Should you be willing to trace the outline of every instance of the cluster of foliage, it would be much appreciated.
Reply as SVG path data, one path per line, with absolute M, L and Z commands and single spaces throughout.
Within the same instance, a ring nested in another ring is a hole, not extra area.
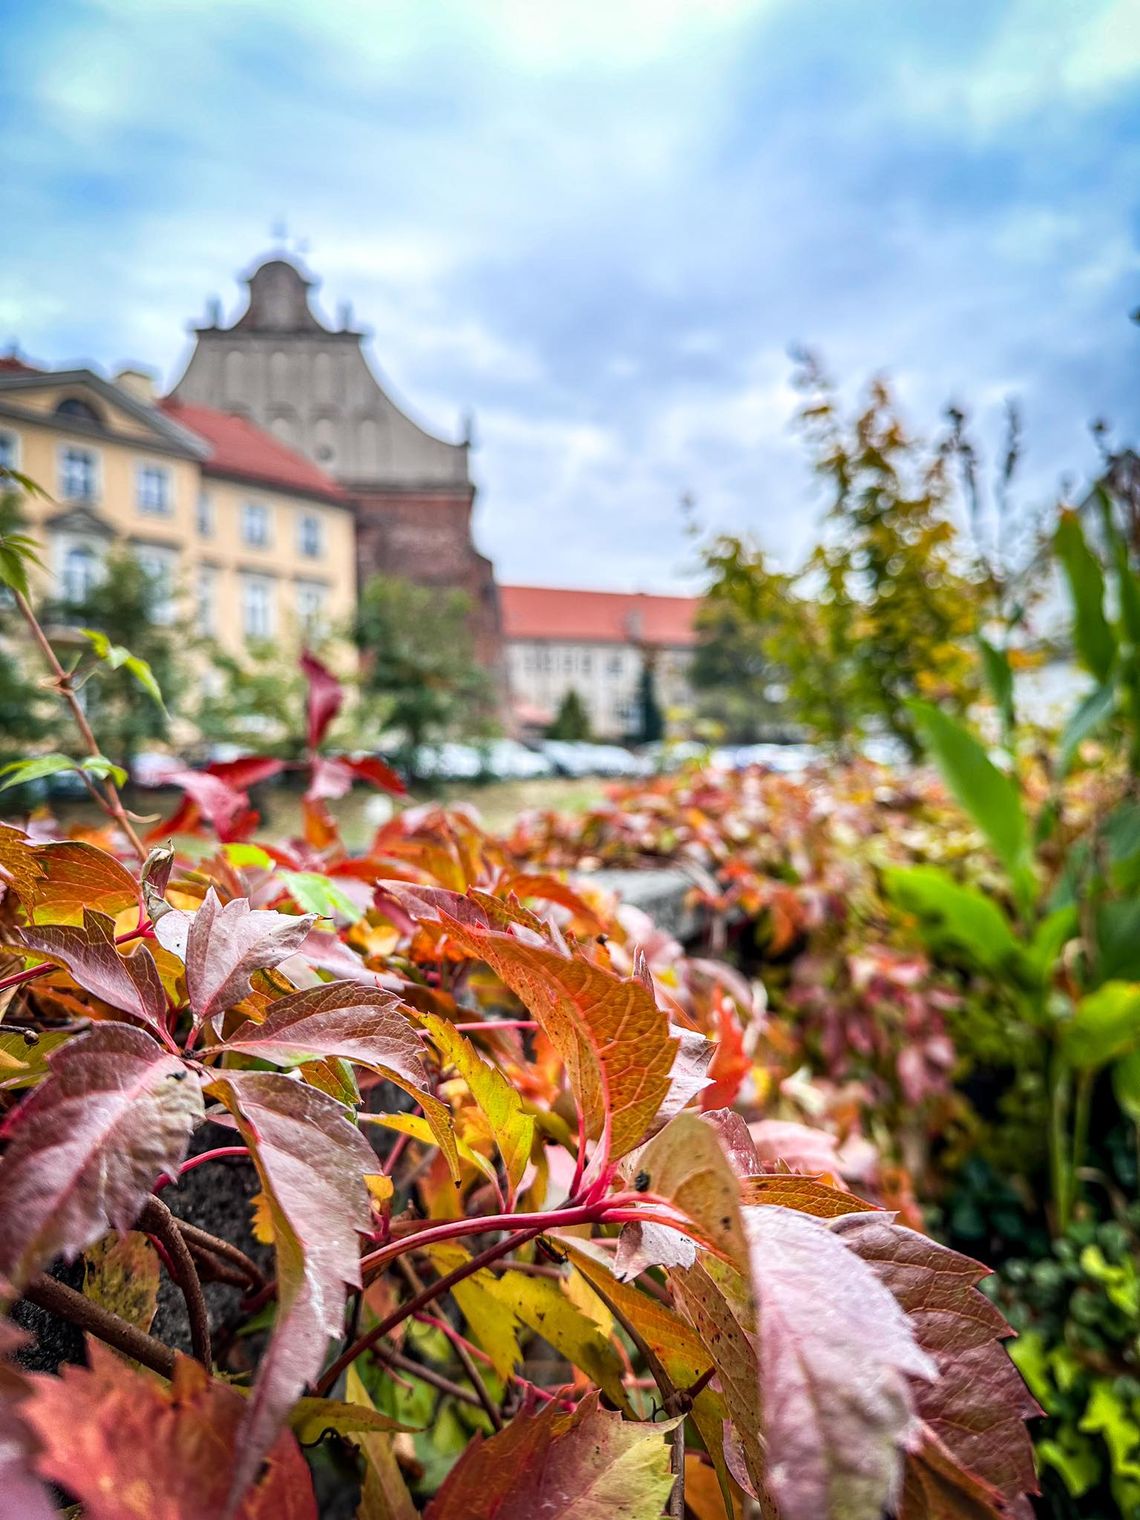
M 5 1108 L 0 1166 L 0 1280 L 13 1317 L 1 1321 L 4 1500 L 29 1520 L 53 1513 L 53 1483 L 92 1520 L 132 1513 L 310 1519 L 319 1513 L 312 1477 L 359 1495 L 359 1515 L 475 1520 L 513 1515 L 735 1515 L 743 1503 L 782 1520 L 1029 1516 L 1035 1476 L 1024 1420 L 1037 1409 L 1004 1349 L 1005 1318 L 976 1287 L 987 1269 L 896 1220 L 865 1145 L 858 1192 L 848 1187 L 835 1119 L 787 1118 L 779 1029 L 764 1019 L 750 983 L 721 963 L 694 959 L 588 885 L 526 863 L 461 810 L 405 809 L 380 828 L 362 857 L 344 850 L 328 805 L 356 782 L 399 790 L 382 765 L 321 754 L 344 692 L 322 664 L 308 658 L 303 837 L 259 843 L 246 789 L 286 763 L 254 758 L 183 775 L 184 806 L 142 840 L 110 773 L 92 780 L 110 818 L 101 837 L 67 841 L 0 827 L 0 1091 Z M 254 1171 L 258 1194 L 229 1239 L 182 1217 L 178 1178 L 201 1169 Z M 20 1329 L 29 1304 L 86 1330 L 86 1363 L 32 1372 Z M 160 1277 L 185 1298 L 188 1356 L 152 1332 Z M 203 834 L 206 852 L 182 861 L 163 842 L 173 832 Z M 52 684 L 81 713 L 68 672 L 56 662 Z M 85 1258 L 78 1288 L 65 1263 Z
M 978 663 L 972 650 L 974 634 L 993 616 L 1022 616 L 1008 530 L 1007 487 L 1017 458 L 1015 418 L 999 484 L 999 521 L 1008 531 L 995 547 L 985 541 L 974 456 L 961 412 L 952 411 L 948 437 L 931 446 L 906 431 L 889 385 L 879 378 L 854 416 L 845 418 L 832 387 L 815 362 L 808 357 L 795 378 L 805 397 L 798 417 L 813 469 L 831 495 L 821 540 L 795 575 L 775 570 L 759 546 L 737 536 L 718 536 L 701 553 L 707 586 L 697 621 L 701 636 L 693 672 L 702 711 L 735 740 L 790 726 L 827 743 L 844 745 L 868 731 L 891 734 L 915 757 L 922 749 L 907 703 L 917 696 L 962 707 L 978 693 Z M 955 509 L 965 495 L 975 533 L 973 545 L 963 546 L 955 525 Z

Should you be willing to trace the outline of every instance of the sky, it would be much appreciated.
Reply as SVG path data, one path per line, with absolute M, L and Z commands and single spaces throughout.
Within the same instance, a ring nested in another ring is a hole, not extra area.
M 1120 441 L 1140 441 L 1140 330 L 1128 318 L 1140 302 L 1140 0 L 406 0 L 0 0 L 0 193 L 0 342 L 45 363 L 147 364 L 173 384 L 210 296 L 237 311 L 240 274 L 279 244 L 275 226 L 321 282 L 317 299 L 330 317 L 350 299 L 384 383 L 414 417 L 448 438 L 475 416 L 476 537 L 503 581 L 657 590 L 692 588 L 696 561 L 678 502 L 690 494 L 705 530 L 750 533 L 782 566 L 794 566 L 812 540 L 823 501 L 794 427 L 791 348 L 813 348 L 852 403 L 876 373 L 893 378 L 914 431 L 932 434 L 948 401 L 968 409 L 992 469 L 1006 397 L 1018 398 L 1026 423 L 1021 498 L 1043 505 L 1096 466 L 1088 422 L 1105 417 Z

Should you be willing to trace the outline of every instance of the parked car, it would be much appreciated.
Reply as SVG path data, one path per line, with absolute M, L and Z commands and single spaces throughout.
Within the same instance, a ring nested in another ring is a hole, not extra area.
M 555 766 L 546 755 L 532 750 L 517 740 L 504 738 L 490 741 L 484 749 L 484 773 L 495 780 L 520 779 L 533 779 L 552 776 L 555 772 Z

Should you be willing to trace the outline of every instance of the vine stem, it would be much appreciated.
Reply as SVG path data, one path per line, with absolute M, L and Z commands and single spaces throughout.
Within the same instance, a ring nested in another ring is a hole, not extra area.
M 19 610 L 52 673 L 54 685 L 69 708 L 89 755 L 95 757 L 102 755 L 100 748 L 72 684 L 72 677 L 63 667 L 53 647 L 27 598 L 19 590 L 11 589 Z M 109 777 L 102 780 L 101 806 L 117 822 L 141 863 L 147 859 L 147 851 L 131 823 L 114 782 Z
M 174 1264 L 177 1281 L 186 1303 L 193 1353 L 209 1373 L 212 1368 L 211 1336 L 208 1311 L 199 1275 L 187 1242 L 179 1230 L 176 1218 L 165 1204 L 152 1193 L 140 1216 L 140 1225 L 161 1240 Z
M 166 1378 L 173 1376 L 176 1353 L 160 1341 L 73 1289 L 46 1274 L 39 1274 L 23 1290 L 23 1297 L 46 1311 L 70 1322 Z
M 242 1144 L 217 1148 L 190 1158 L 181 1164 L 176 1175 L 180 1178 L 204 1163 L 224 1159 L 249 1159 L 248 1148 Z M 176 1179 L 165 1172 L 160 1174 L 154 1185 L 155 1192 L 168 1185 Z
M 496 1431 L 502 1430 L 502 1419 L 500 1411 L 489 1393 L 473 1357 L 461 1337 L 453 1338 L 450 1327 L 442 1331 L 451 1343 L 478 1400 Z M 411 1263 L 404 1257 L 400 1257 L 395 1264 L 413 1291 L 421 1294 L 424 1290 L 424 1285 Z

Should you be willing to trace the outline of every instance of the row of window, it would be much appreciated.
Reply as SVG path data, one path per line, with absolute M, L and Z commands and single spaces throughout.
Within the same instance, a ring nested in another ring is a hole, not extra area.
M 277 632 L 278 586 L 273 577 L 250 574 L 240 575 L 242 628 L 246 638 L 271 638 Z M 95 588 L 102 573 L 102 559 L 90 544 L 77 543 L 67 546 L 60 564 L 61 589 L 66 601 L 84 602 Z M 157 546 L 136 546 L 134 554 L 155 585 L 156 597 L 153 613 L 156 623 L 169 624 L 175 617 L 174 588 L 177 555 Z M 203 637 L 218 634 L 217 606 L 218 570 L 204 565 L 196 572 L 196 626 Z M 327 605 L 327 588 L 319 583 L 299 582 L 295 584 L 295 614 L 307 635 L 323 624 Z
M 604 655 L 600 652 L 567 648 L 532 647 L 523 648 L 522 661 L 524 670 L 531 672 L 576 674 L 590 677 L 596 670 L 611 677 L 621 677 L 625 668 L 624 652 L 616 651 Z M 598 662 L 595 668 L 595 653 Z
M 94 504 L 100 497 L 100 463 L 97 451 L 80 446 L 61 447 L 59 458 L 59 492 L 61 500 L 71 503 Z M 140 514 L 168 518 L 173 512 L 172 474 L 167 466 L 144 462 L 136 467 L 136 504 Z M 249 501 L 242 504 L 240 520 L 241 541 L 248 548 L 270 548 L 274 540 L 272 507 L 265 502 Z M 318 559 L 324 554 L 322 522 L 318 513 L 301 513 L 297 520 L 297 550 L 302 557 Z M 214 504 L 208 492 L 201 491 L 197 505 L 196 522 L 200 537 L 213 537 L 215 530 Z M 0 466 L 18 469 L 17 435 L 0 431 Z

